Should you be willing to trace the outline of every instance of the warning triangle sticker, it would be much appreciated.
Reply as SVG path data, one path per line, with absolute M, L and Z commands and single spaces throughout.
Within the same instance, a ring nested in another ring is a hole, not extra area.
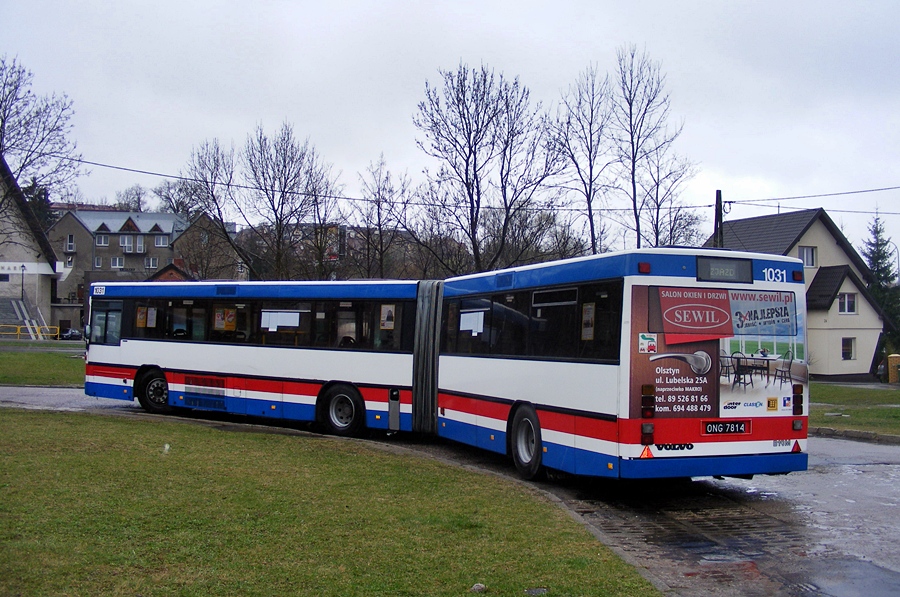
M 802 450 L 799 444 L 799 441 L 795 440 L 794 446 L 793 447 L 791 451 L 793 453 L 797 453 L 802 452 Z
M 650 446 L 645 446 L 640 456 L 641 459 L 646 459 L 653 458 L 653 455 L 650 449 Z

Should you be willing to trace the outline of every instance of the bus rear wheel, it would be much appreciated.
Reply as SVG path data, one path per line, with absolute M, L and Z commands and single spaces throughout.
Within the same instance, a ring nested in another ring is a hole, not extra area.
M 162 372 L 158 370 L 154 370 L 145 374 L 141 379 L 137 391 L 138 400 L 141 406 L 148 412 L 152 414 L 166 414 L 171 412 L 171 408 L 168 403 L 168 385 L 165 377 Z
M 522 478 L 528 480 L 540 478 L 543 474 L 542 457 L 543 452 L 540 423 L 535 410 L 532 406 L 526 404 L 517 409 L 513 418 L 511 427 L 512 431 L 511 448 L 512 456 L 517 470 Z
M 365 425 L 365 406 L 357 391 L 351 387 L 344 385 L 336 385 L 329 389 L 323 398 L 324 411 L 323 416 L 324 422 L 329 432 L 335 435 L 353 437 L 360 435 Z

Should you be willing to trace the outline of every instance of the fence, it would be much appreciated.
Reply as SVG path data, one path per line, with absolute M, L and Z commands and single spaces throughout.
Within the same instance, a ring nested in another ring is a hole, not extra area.
M 39 326 L 0 324 L 0 339 L 35 339 L 42 340 L 59 339 L 60 329 L 58 326 Z

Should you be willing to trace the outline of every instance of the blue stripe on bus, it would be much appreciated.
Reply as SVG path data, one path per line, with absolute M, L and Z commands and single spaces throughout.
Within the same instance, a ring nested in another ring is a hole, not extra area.
M 703 457 L 638 459 L 630 460 L 623 459 L 620 463 L 621 471 L 620 477 L 636 479 L 645 478 L 713 476 L 749 475 L 758 474 L 776 474 L 807 470 L 808 453 L 787 453 L 783 454 L 753 455 L 738 455 Z

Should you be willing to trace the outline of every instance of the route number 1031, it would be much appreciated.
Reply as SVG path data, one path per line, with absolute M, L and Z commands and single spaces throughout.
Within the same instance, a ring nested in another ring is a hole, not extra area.
M 772 268 L 763 268 L 763 272 L 764 276 L 766 282 L 787 282 L 787 275 L 786 270 L 782 269 Z

